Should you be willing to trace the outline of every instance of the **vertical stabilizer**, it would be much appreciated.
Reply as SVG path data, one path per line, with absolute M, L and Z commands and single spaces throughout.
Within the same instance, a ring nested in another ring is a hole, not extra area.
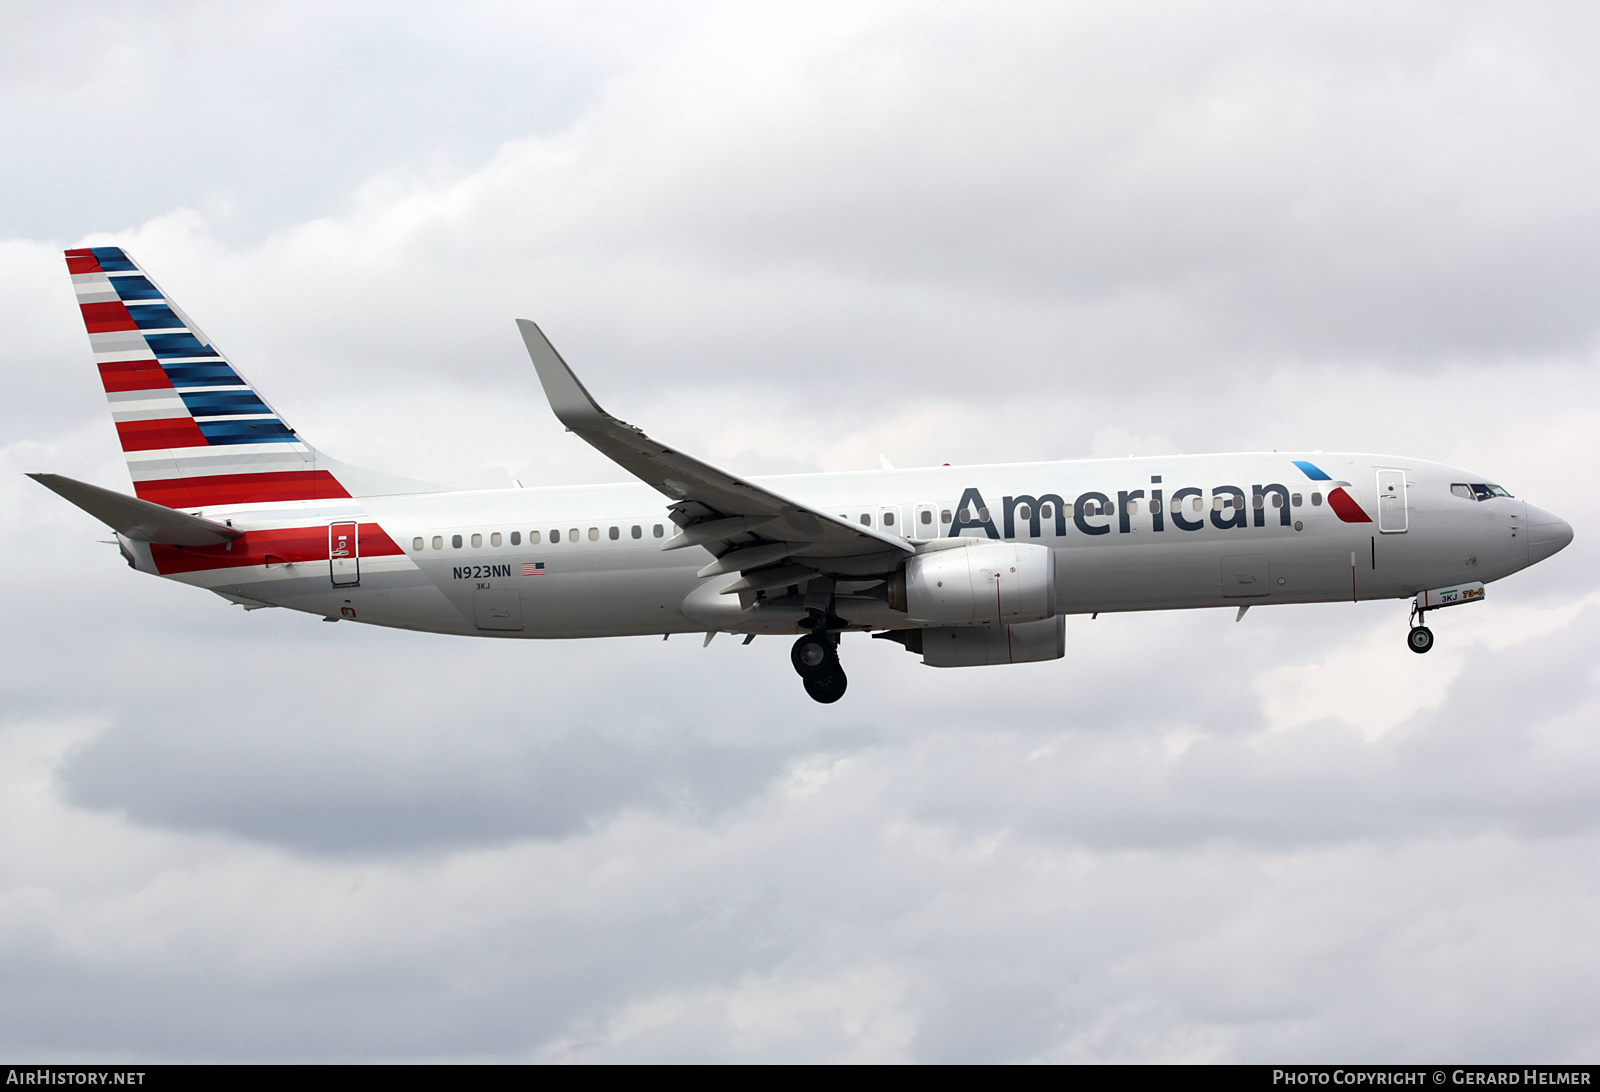
M 137 496 L 174 509 L 342 498 L 352 495 L 206 336 L 124 251 L 114 246 L 66 250 L 67 263 Z

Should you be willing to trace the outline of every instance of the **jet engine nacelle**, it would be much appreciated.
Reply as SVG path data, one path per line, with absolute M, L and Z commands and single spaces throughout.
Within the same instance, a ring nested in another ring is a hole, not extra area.
M 874 634 L 874 638 L 891 640 L 902 645 L 909 651 L 922 656 L 924 664 L 935 667 L 963 667 L 1051 661 L 1065 656 L 1065 617 L 1059 615 L 1049 619 L 1012 625 L 983 625 L 895 630 Z
M 933 550 L 908 559 L 891 592 L 891 605 L 906 612 L 913 620 L 936 626 L 983 625 L 1012 625 L 1047 619 L 1055 615 L 1055 552 L 1048 547 L 1032 544 L 989 542 L 970 546 Z

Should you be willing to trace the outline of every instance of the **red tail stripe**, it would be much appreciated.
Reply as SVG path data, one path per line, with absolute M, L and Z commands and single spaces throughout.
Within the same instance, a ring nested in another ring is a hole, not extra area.
M 125 330 L 134 330 L 139 329 L 124 304 L 120 302 L 99 302 L 80 305 L 86 327 L 89 333 L 98 333 Z
M 109 393 L 138 390 L 172 389 L 173 384 L 156 359 L 139 360 L 102 363 L 98 365 L 104 388 Z
M 171 448 L 208 447 L 208 441 L 192 418 L 181 418 L 120 422 L 116 426 L 124 452 Z
M 328 527 L 322 526 L 249 532 L 228 546 L 195 547 L 151 546 L 152 557 L 159 572 L 164 575 L 226 568 L 320 562 L 328 562 Z M 361 523 L 359 530 L 359 551 L 362 558 L 399 555 L 404 551 L 375 523 Z M 307 572 L 294 575 L 315 575 Z
M 90 249 L 67 250 L 65 254 L 70 274 L 79 274 L 97 272 L 102 272 L 97 258 Z
M 153 480 L 135 482 L 135 491 L 140 498 L 175 508 L 189 508 L 229 504 L 344 498 L 351 496 L 327 471 L 285 471 L 272 473 L 221 475 Z

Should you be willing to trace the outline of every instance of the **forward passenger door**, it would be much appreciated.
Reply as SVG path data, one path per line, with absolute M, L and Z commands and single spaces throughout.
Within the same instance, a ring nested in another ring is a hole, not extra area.
M 1408 528 L 1408 509 L 1407 505 L 1405 471 L 1394 469 L 1380 469 L 1376 471 L 1379 512 L 1379 530 L 1383 533 L 1405 533 Z

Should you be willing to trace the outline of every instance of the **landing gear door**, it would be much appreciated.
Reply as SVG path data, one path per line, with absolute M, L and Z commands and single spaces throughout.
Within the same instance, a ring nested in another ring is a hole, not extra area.
M 358 524 L 353 522 L 330 523 L 329 534 L 330 575 L 333 586 L 340 587 L 355 586 L 359 584 L 359 549 Z
M 1408 528 L 1405 470 L 1381 469 L 1376 471 L 1379 512 L 1379 532 L 1384 533 L 1405 533 Z

